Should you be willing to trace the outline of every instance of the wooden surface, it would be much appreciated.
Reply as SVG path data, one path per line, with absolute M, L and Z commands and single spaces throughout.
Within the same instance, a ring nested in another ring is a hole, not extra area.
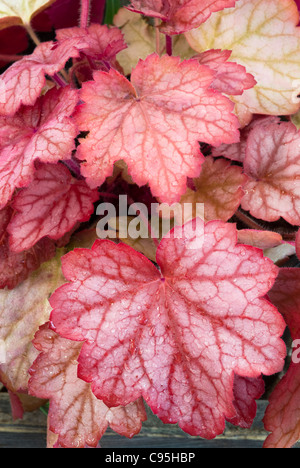
M 266 437 L 266 433 L 263 428 L 262 419 L 266 406 L 266 402 L 259 402 L 257 418 L 251 430 L 241 430 L 229 425 L 223 435 L 218 437 L 212 441 L 208 441 L 195 437 L 189 436 L 180 430 L 177 426 L 165 425 L 155 416 L 149 411 L 149 419 L 144 424 L 141 433 L 130 440 L 120 436 L 109 429 L 101 441 L 102 448 L 220 448 L 261 448 Z M 27 413 L 22 421 L 12 421 L 11 412 L 8 394 L 2 393 L 0 396 L 0 448 L 46 448 L 46 417 L 39 410 L 32 413 Z

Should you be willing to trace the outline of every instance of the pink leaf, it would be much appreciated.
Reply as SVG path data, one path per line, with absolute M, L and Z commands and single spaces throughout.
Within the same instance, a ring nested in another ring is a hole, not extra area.
M 278 270 L 269 259 L 263 258 L 262 252 L 251 247 L 237 245 L 236 226 L 219 221 L 211 222 L 205 225 L 199 218 L 186 224 L 182 236 L 182 228 L 178 227 L 162 240 L 157 253 L 158 270 L 149 260 L 129 247 L 106 241 L 96 241 L 92 250 L 78 249 L 66 255 L 62 261 L 64 275 L 70 282 L 56 291 L 50 300 L 53 310 L 51 317 L 52 324 L 62 337 L 85 342 L 79 357 L 79 377 L 91 383 L 94 394 L 110 406 L 125 405 L 143 396 L 154 412 L 166 423 L 178 423 L 182 429 L 191 434 L 211 438 L 223 432 L 225 418 L 231 419 L 237 414 L 233 404 L 233 387 L 234 373 L 253 378 L 259 377 L 262 373 L 271 374 L 282 369 L 285 353 L 284 343 L 279 339 L 285 328 L 284 322 L 274 307 L 262 298 L 272 285 Z
M 39 242 L 28 250 L 19 253 L 15 253 L 10 250 L 7 229 L 7 227 L 12 218 L 13 210 L 9 207 L 7 207 L 0 211 L 0 290 L 6 287 L 9 289 L 13 289 L 25 280 L 31 272 L 38 269 L 42 263 L 51 259 L 55 254 L 55 247 L 53 242 L 48 239 L 44 239 Z
M 246 90 L 253 88 L 256 84 L 254 77 L 250 74 L 246 72 L 246 68 L 234 62 L 228 62 L 232 51 L 210 50 L 197 55 L 196 57 L 199 61 L 199 63 L 207 66 L 216 72 L 215 78 L 211 86 L 218 91 L 230 95 L 241 95 Z
M 75 138 L 78 132 L 75 123 L 70 118 L 76 106 L 78 99 L 77 91 L 68 87 L 62 90 L 53 89 L 38 100 L 34 107 L 22 107 L 14 117 L 0 117 L 0 204 L 3 208 L 12 196 L 15 189 L 28 186 L 32 180 L 35 172 L 34 165 L 35 160 L 55 163 L 60 160 L 69 159 L 75 147 Z
M 105 25 L 93 24 L 86 30 L 77 27 L 66 29 L 58 30 L 56 34 L 58 40 L 63 41 L 67 39 L 81 39 L 86 43 L 86 47 L 81 47 L 81 52 L 94 59 L 104 61 L 110 63 L 114 63 L 117 54 L 127 47 L 121 32 L 118 28 L 109 28 Z
M 201 2 L 198 0 L 131 0 L 131 6 L 127 8 L 140 13 L 146 16 L 151 16 L 161 19 L 163 22 L 160 28 L 162 33 L 169 34 L 179 34 L 200 26 L 204 22 L 210 17 L 212 13 L 235 5 L 236 0 L 201 0 Z
M 46 81 L 45 75 L 52 76 L 64 68 L 65 64 L 70 58 L 74 58 L 80 56 L 80 49 L 86 45 L 81 38 L 75 38 L 59 43 L 49 42 L 45 42 L 36 47 L 32 55 L 27 56 L 12 65 L 1 75 L 0 82 L 0 115 L 12 116 L 20 109 L 21 105 L 29 106 L 33 106 L 40 95 Z
M 245 156 L 246 158 L 246 153 L 248 138 L 251 132 L 256 126 L 261 126 L 268 125 L 272 123 L 280 123 L 280 118 L 271 116 L 255 116 L 249 125 L 243 128 L 240 133 L 240 142 L 231 145 L 223 144 L 218 147 L 213 149 L 212 154 L 215 157 L 223 156 L 227 158 L 235 161 L 244 162 Z
M 248 210 L 255 217 L 271 222 L 275 221 L 282 217 L 291 224 L 300 225 L 300 152 L 299 148 L 300 144 L 300 134 L 296 129 L 292 123 L 281 123 L 280 125 L 272 124 L 254 127 L 248 138 L 246 156 L 244 163 L 244 169 L 249 178 L 244 188 L 245 194 L 242 200 L 242 205 L 243 209 Z
M 78 181 L 72 177 L 68 169 L 62 164 L 53 165 L 49 164 L 42 164 L 35 173 L 33 181 L 29 187 L 21 191 L 13 201 L 13 207 L 17 212 L 8 227 L 8 231 L 10 235 L 10 246 L 12 251 L 17 252 L 30 248 L 43 237 L 47 236 L 52 239 L 57 240 L 73 229 L 77 222 L 81 222 L 88 221 L 94 211 L 94 207 L 93 203 L 97 201 L 99 197 L 97 190 L 91 190 L 84 181 Z
M 251 378 L 247 378 L 236 375 L 234 382 L 234 404 L 236 411 L 236 416 L 228 421 L 233 425 L 241 427 L 245 429 L 250 429 L 253 423 L 257 410 L 256 400 L 257 400 L 263 396 L 265 390 L 265 386 L 263 378 L 261 377 L 255 379 Z
M 265 443 L 265 448 L 291 448 L 300 438 L 300 369 L 297 356 L 297 361 L 291 363 L 287 373 L 277 386 L 271 396 L 264 420 L 266 430 L 271 432 Z M 293 340 L 300 340 L 300 269 L 296 268 L 292 269 L 282 268 L 277 280 L 269 295 L 272 301 L 283 315 L 287 323 Z
M 29 384 L 30 393 L 41 398 L 50 399 L 49 420 L 50 430 L 59 436 L 56 444 L 63 447 L 76 448 L 87 446 L 96 447 L 103 434 L 109 426 L 117 432 L 128 437 L 132 437 L 140 431 L 142 423 L 147 419 L 142 400 L 132 403 L 125 408 L 121 407 L 109 409 L 106 405 L 92 394 L 90 385 L 77 378 L 77 360 L 82 344 L 61 338 L 56 333 L 49 329 L 49 325 L 45 324 L 37 334 L 33 345 L 41 352 L 30 370 L 31 378 Z
M 203 157 L 200 152 L 198 140 L 217 145 L 223 142 L 236 142 L 239 137 L 237 118 L 231 113 L 233 106 L 227 98 L 209 88 L 213 79 L 213 73 L 193 60 L 180 63 L 180 59 L 166 56 L 160 58 L 155 54 L 140 62 L 132 72 L 131 83 L 114 69 L 110 73 L 98 72 L 94 74 L 95 81 L 83 85 L 82 99 L 85 103 L 78 111 L 77 122 L 81 130 L 91 132 L 78 148 L 78 157 L 82 160 L 86 160 L 82 167 L 83 174 L 92 188 L 102 184 L 107 176 L 112 175 L 114 162 L 122 159 L 127 163 L 129 172 L 136 183 L 141 186 L 149 183 L 152 193 L 168 203 L 179 201 L 180 197 L 185 191 L 187 177 L 195 177 L 199 175 Z

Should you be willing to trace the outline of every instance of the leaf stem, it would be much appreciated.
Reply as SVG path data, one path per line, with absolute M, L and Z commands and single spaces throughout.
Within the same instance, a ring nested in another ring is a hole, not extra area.
M 160 33 L 159 29 L 160 21 L 158 18 L 155 18 L 154 21 L 155 26 L 156 40 L 156 52 L 159 56 L 161 55 L 160 44 Z
M 241 211 L 239 210 L 237 210 L 235 214 L 235 216 L 249 228 L 251 229 L 258 230 L 264 230 L 262 226 L 257 222 Z
M 81 0 L 81 6 L 80 23 L 80 27 L 83 29 L 87 29 L 89 25 L 90 14 L 91 6 L 91 0 Z
M 170 56 L 174 55 L 173 54 L 173 40 L 172 36 L 168 36 L 167 34 L 166 39 L 166 53 Z
M 63 88 L 67 86 L 68 84 L 59 73 L 57 73 L 51 77 L 54 82 L 59 86 Z
M 0 54 L 0 61 L 9 62 L 15 62 L 22 59 L 25 56 L 21 55 L 12 55 Z
M 30 24 L 24 24 L 24 26 L 28 34 L 32 40 L 35 44 L 37 46 L 39 46 L 41 43 L 40 39 L 38 37 Z

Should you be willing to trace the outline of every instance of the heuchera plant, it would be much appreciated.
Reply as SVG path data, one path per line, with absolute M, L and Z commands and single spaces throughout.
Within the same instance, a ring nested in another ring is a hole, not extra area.
M 123 436 L 132 437 L 139 432 L 146 417 L 144 401 L 165 424 L 177 424 L 190 435 L 211 439 L 224 432 L 226 421 L 242 428 L 250 428 L 256 415 L 256 402 L 265 392 L 265 376 L 273 376 L 269 403 L 264 420 L 268 433 L 265 447 L 290 448 L 300 439 L 300 267 L 300 236 L 297 232 L 300 225 L 300 39 L 298 5 L 292 0 L 133 0 L 120 9 L 112 1 L 19 0 L 0 2 L 0 37 L 10 38 L 15 30 L 19 43 L 0 42 L 0 183 L 0 380 L 10 393 L 14 417 L 21 417 L 28 407 L 41 406 L 41 399 L 49 400 L 48 447 L 96 447 L 108 426 Z M 110 218 L 108 229 L 116 227 L 116 239 L 97 238 L 98 204 L 111 202 L 116 211 L 121 196 L 125 196 L 149 235 L 123 236 L 121 230 L 133 218 Z M 160 206 L 161 222 L 168 207 L 173 206 L 170 233 L 152 230 L 152 211 L 142 215 L 141 206 Z M 191 206 L 190 214 L 182 219 L 180 207 Z M 200 203 L 205 206 L 202 215 L 196 210 Z

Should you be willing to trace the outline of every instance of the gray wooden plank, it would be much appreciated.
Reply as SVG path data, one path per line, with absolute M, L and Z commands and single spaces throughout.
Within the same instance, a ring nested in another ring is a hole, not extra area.
M 163 448 L 184 449 L 207 448 L 261 448 L 267 435 L 263 427 L 262 419 L 267 403 L 261 400 L 258 404 L 258 411 L 256 419 L 251 430 L 244 430 L 227 425 L 225 433 L 212 441 L 207 441 L 197 437 L 193 437 L 186 434 L 176 425 L 165 425 L 147 408 L 148 419 L 143 425 L 142 432 L 130 440 L 115 433 L 109 429 L 102 439 L 101 444 L 102 448 L 130 448 L 134 449 L 139 448 Z M 0 393 L 0 448 L 46 448 L 46 416 L 39 410 L 32 413 L 25 414 L 23 420 L 13 421 L 11 415 L 11 409 L 8 394 L 4 393 Z

